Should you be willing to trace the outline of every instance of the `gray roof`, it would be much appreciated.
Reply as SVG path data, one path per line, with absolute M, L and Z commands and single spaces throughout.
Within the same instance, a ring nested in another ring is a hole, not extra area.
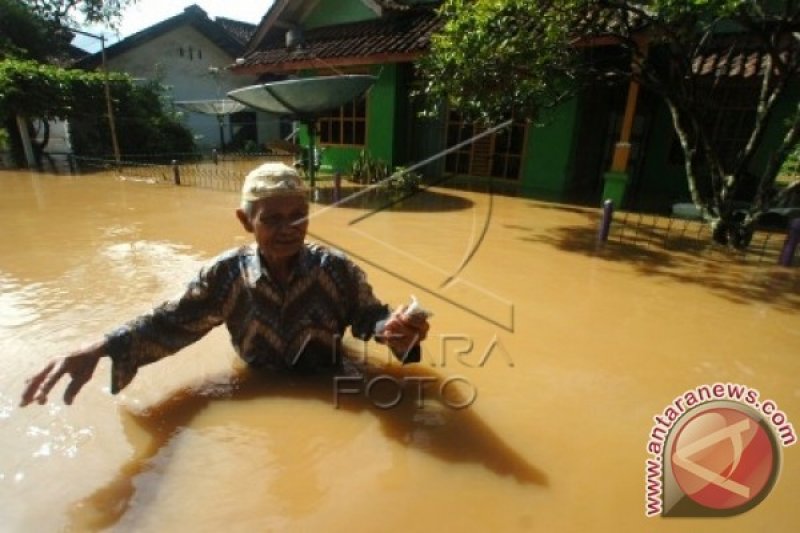
M 107 59 L 111 59 L 138 47 L 160 36 L 184 25 L 190 26 L 203 35 L 232 58 L 240 57 L 249 39 L 255 31 L 256 25 L 219 17 L 215 20 L 210 19 L 205 11 L 194 3 L 176 16 L 171 17 L 129 36 L 122 40 L 106 48 Z M 98 67 L 102 60 L 101 53 L 97 52 L 74 63 L 76 67 L 89 69 Z

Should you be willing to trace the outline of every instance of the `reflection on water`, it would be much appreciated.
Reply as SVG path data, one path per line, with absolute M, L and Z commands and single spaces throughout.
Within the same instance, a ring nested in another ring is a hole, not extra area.
M 271 428 L 259 426 L 242 408 L 228 408 L 225 403 L 249 405 L 250 410 L 271 408 L 274 399 L 298 403 L 315 402 L 330 406 L 334 404 L 334 378 L 325 376 L 266 375 L 244 370 L 213 377 L 206 382 L 179 390 L 141 413 L 122 411 L 123 424 L 134 451 L 132 459 L 122 466 L 111 482 L 77 504 L 73 510 L 71 525 L 79 530 L 105 528 L 118 522 L 136 497 L 135 479 L 156 466 L 155 457 L 162 455 L 157 467 L 165 470 L 170 456 L 163 449 L 181 438 L 182 432 L 188 430 L 206 433 L 221 427 L 230 435 L 258 430 L 268 433 Z M 378 418 L 384 435 L 409 449 L 429 454 L 439 460 L 454 463 L 477 463 L 499 476 L 508 476 L 522 484 L 547 485 L 547 476 L 510 448 L 471 410 L 453 410 L 429 397 L 420 404 L 418 389 L 409 385 L 409 378 L 438 381 L 442 376 L 423 367 L 405 368 L 376 366 L 362 368 L 364 381 L 393 379 L 403 384 L 399 389 L 374 388 L 369 396 L 344 394 L 336 401 L 338 416 L 364 412 Z M 302 483 L 293 472 L 283 470 L 285 478 L 276 483 Z M 281 433 L 275 433 L 271 446 L 280 451 Z M 379 405 L 393 404 L 398 395 L 403 399 L 392 409 L 380 409 Z M 452 405 L 466 403 L 460 392 L 458 397 L 449 399 Z M 313 496 L 306 494 L 307 505 L 314 506 Z M 341 446 L 343 442 L 326 442 L 324 446 Z M 193 423 L 201 412 L 204 416 L 201 424 Z M 359 468 L 358 463 L 344 467 Z M 292 446 L 290 439 L 284 445 Z M 140 507 L 137 512 L 147 512 Z
M 57 401 L 64 388 L 53 391 L 51 405 L 16 409 L 24 378 L 50 358 L 67 352 L 179 291 L 206 259 L 249 240 L 234 218 L 237 194 L 118 179 L 103 174 L 78 178 L 0 172 L 0 387 L 0 514 L 4 531 L 114 528 L 123 531 L 246 530 L 426 530 L 434 525 L 462 531 L 657 531 L 675 528 L 675 522 L 643 518 L 645 442 L 655 414 L 685 389 L 716 381 L 744 383 L 775 400 L 792 421 L 800 420 L 800 313 L 798 271 L 728 256 L 695 240 L 666 246 L 657 231 L 599 249 L 594 244 L 598 211 L 498 196 L 438 188 L 365 218 L 374 205 L 314 206 L 312 237 L 347 251 L 365 268 L 379 296 L 394 306 L 415 295 L 435 314 L 421 365 L 385 368 L 382 348 L 369 344 L 365 379 L 386 373 L 401 384 L 402 401 L 393 410 L 375 407 L 399 389 L 359 386 L 335 408 L 331 378 L 293 378 L 242 372 L 222 327 L 174 357 L 142 369 L 120 398 L 108 395 L 108 361 L 69 409 Z M 708 531 L 790 531 L 800 485 L 797 447 L 785 450 L 783 471 L 775 488 L 762 505 L 730 521 L 681 521 L 680 528 Z M 470 408 L 452 409 L 438 392 L 441 383 L 454 375 L 465 381 L 448 393 L 478 396 Z M 412 378 L 432 378 L 423 408 L 416 404 Z
M 633 265 L 638 272 L 654 280 L 665 279 L 701 286 L 733 302 L 743 304 L 754 301 L 767 301 L 789 312 L 800 312 L 800 276 L 795 269 L 788 269 L 776 266 L 784 238 L 783 234 L 759 232 L 754 238 L 752 247 L 744 253 L 711 243 L 707 224 L 655 217 L 650 217 L 640 225 L 626 225 L 618 220 L 614 222 L 608 245 L 598 248 L 595 229 L 599 221 L 598 213 L 583 212 L 583 223 L 561 227 L 543 234 L 535 228 L 507 227 L 522 241 L 545 244 L 570 253 L 584 254 L 606 261 Z
M 430 212 L 442 212 L 469 209 L 475 204 L 465 197 L 434 190 L 421 190 L 414 192 L 406 192 L 378 187 L 367 188 L 362 186 L 341 186 L 338 198 L 335 189 L 329 184 L 315 192 L 314 201 L 321 205 L 328 205 L 337 204 L 339 208 L 358 209 L 370 211 L 390 209 L 395 211 Z
M 0 272 L 0 328 L 12 328 L 22 326 L 36 320 L 39 316 L 31 302 L 43 296 L 42 285 L 37 283 L 26 285 L 22 285 L 11 277 Z

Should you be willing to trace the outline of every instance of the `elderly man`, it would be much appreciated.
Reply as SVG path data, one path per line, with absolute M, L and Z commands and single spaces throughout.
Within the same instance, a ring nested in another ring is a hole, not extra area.
M 238 355 L 253 367 L 303 372 L 334 371 L 341 365 L 341 338 L 348 326 L 355 337 L 366 340 L 374 336 L 380 342 L 385 342 L 403 363 L 419 361 L 419 342 L 425 338 L 429 327 L 424 313 L 409 313 L 402 307 L 392 312 L 375 297 L 363 271 L 339 252 L 305 241 L 308 224 L 308 191 L 294 169 L 282 164 L 266 163 L 247 175 L 242 190 L 242 203 L 236 214 L 244 229 L 254 235 L 255 244 L 225 252 L 201 270 L 180 298 L 165 303 L 109 333 L 102 341 L 53 361 L 28 381 L 20 404 L 24 406 L 32 402 L 45 403 L 49 392 L 64 375 L 72 377 L 64 393 L 64 402 L 70 404 L 85 383 L 89 381 L 101 356 L 109 356 L 112 361 L 111 392 L 116 394 L 131 382 L 139 367 L 156 361 L 198 340 L 216 326 L 225 323 Z

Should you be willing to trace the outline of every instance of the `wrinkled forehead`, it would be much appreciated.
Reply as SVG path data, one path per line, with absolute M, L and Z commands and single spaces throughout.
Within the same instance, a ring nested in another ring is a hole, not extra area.
M 309 203 L 308 198 L 304 195 L 282 195 L 263 198 L 253 202 L 253 213 L 257 215 L 279 214 L 292 215 L 308 211 Z

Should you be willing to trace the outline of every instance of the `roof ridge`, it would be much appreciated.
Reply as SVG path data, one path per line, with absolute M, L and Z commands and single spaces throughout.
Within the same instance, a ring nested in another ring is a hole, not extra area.
M 219 48 L 233 57 L 237 57 L 243 50 L 249 36 L 240 36 L 233 32 L 223 23 L 209 17 L 207 13 L 196 4 L 192 4 L 179 13 L 155 23 L 116 42 L 106 47 L 107 58 L 110 59 L 137 47 L 161 35 L 169 32 L 183 25 L 191 26 L 213 42 Z M 95 68 L 100 64 L 101 52 L 97 52 L 75 62 L 77 67 L 84 68 Z
M 325 26 L 321 26 L 304 30 L 306 40 L 309 40 L 316 36 L 326 36 L 331 35 L 335 38 L 342 38 L 334 34 L 349 30 L 364 28 L 389 29 L 393 28 L 394 24 L 417 21 L 426 17 L 433 19 L 438 17 L 437 13 L 433 10 L 429 9 L 413 9 L 395 13 L 389 16 L 385 17 L 363 20 L 346 22 Z M 259 49 L 263 49 L 264 45 L 268 45 L 275 42 L 284 42 L 284 38 L 283 34 L 276 34 L 269 39 L 263 42 Z
M 288 49 L 282 36 L 277 34 L 260 43 L 259 48 L 244 56 L 244 62 L 234 67 L 234 71 L 252 69 L 262 72 L 274 72 L 285 71 L 291 64 L 303 66 L 310 61 L 324 63 L 330 60 L 341 60 L 347 58 L 361 58 L 357 60 L 375 61 L 378 57 L 395 62 L 407 62 L 429 46 L 430 36 L 442 20 L 435 10 L 410 10 L 401 12 L 395 12 L 392 16 L 320 27 L 307 30 L 303 45 L 297 48 Z
M 228 22 L 232 22 L 238 24 L 246 25 L 248 26 L 257 27 L 257 24 L 249 22 L 222 16 L 218 16 L 213 19 L 216 21 L 220 21 L 220 20 Z

